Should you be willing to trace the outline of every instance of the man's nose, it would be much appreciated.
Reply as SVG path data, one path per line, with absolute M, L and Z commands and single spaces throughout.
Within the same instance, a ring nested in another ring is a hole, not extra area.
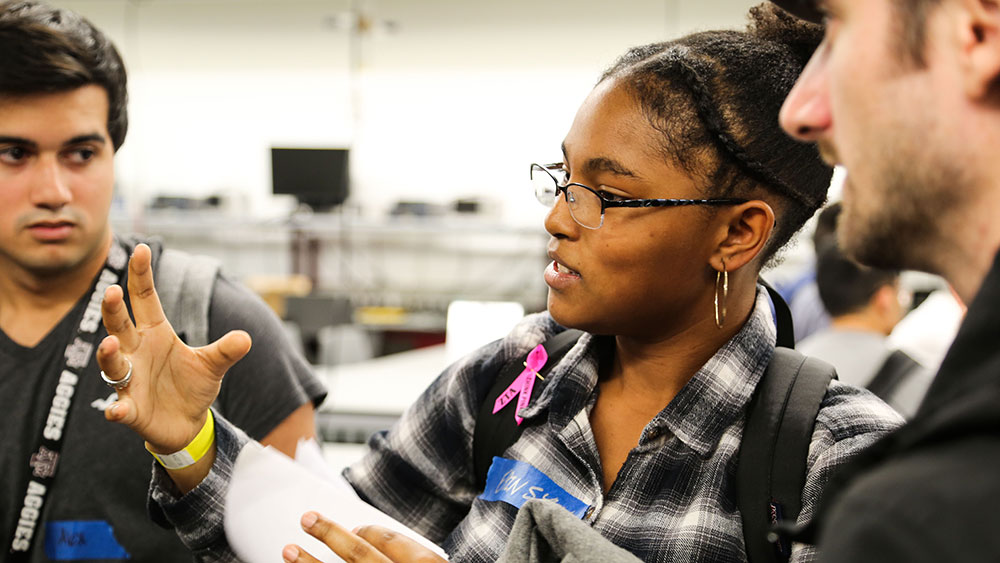
M 60 209 L 71 201 L 72 195 L 67 177 L 68 173 L 60 164 L 57 157 L 42 155 L 36 165 L 35 176 L 32 180 L 31 195 L 33 204 L 48 209 Z
M 826 53 L 822 45 L 810 60 L 783 104 L 779 117 L 782 128 L 791 136 L 802 141 L 816 142 L 834 125 L 829 100 L 827 62 Z

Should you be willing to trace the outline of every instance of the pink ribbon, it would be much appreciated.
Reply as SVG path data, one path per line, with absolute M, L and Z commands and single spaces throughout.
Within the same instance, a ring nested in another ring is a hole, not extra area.
M 516 422 L 519 426 L 524 418 L 517 416 L 517 412 L 527 407 L 530 400 L 536 377 L 541 377 L 537 372 L 544 366 L 548 358 L 547 353 L 542 345 L 539 345 L 528 354 L 525 368 L 506 390 L 497 398 L 494 405 L 493 414 L 495 414 L 506 406 L 517 395 L 518 401 L 514 416 Z

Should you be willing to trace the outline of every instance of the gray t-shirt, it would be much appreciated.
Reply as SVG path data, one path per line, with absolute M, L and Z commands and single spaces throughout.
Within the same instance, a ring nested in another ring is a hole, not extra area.
M 96 361 L 92 360 L 77 382 L 63 436 L 58 470 L 33 537 L 32 561 L 83 559 L 90 561 L 191 561 L 191 556 L 172 531 L 159 528 L 148 519 L 145 506 L 152 458 L 144 449 L 142 440 L 125 426 L 105 421 L 103 411 L 113 391 L 101 381 Z M 296 354 L 276 316 L 257 296 L 221 275 L 215 279 L 209 315 L 209 334 L 211 341 L 237 327 L 250 333 L 254 344 L 249 354 L 227 373 L 216 405 L 228 418 L 257 440 L 264 437 L 292 412 L 310 400 L 319 405 L 326 392 L 303 358 Z M 31 453 L 36 450 L 42 426 L 50 409 L 63 361 L 64 352 L 74 334 L 90 293 L 34 348 L 24 348 L 0 331 L 0 417 L 4 445 L 0 452 L 0 531 L 6 554 L 25 495 Z M 107 334 L 101 326 L 95 344 Z M 154 244 L 154 258 L 160 253 Z
M 859 387 L 867 387 L 882 367 L 888 357 L 893 351 L 888 345 L 886 337 L 874 332 L 827 328 L 812 335 L 796 345 L 797 349 L 806 355 L 818 358 L 832 364 L 836 368 L 840 381 Z M 917 365 L 909 372 L 904 380 L 885 398 L 886 402 L 906 418 L 911 418 L 915 413 L 933 378 L 933 374 L 927 369 Z

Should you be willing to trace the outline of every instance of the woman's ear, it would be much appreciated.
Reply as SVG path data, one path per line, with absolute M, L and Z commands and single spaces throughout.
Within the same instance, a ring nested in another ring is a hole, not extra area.
M 754 260 L 763 250 L 774 227 L 775 221 L 774 210 L 763 200 L 753 200 L 727 209 L 720 216 L 725 218 L 724 228 L 712 259 L 713 267 L 720 271 L 724 268 L 731 272 L 737 270 Z

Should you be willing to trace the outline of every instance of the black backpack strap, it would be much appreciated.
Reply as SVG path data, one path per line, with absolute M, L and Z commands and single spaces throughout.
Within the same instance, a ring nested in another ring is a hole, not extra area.
M 764 287 L 770 296 L 774 309 L 777 332 L 776 346 L 792 349 L 795 343 L 794 336 L 793 318 L 789 306 L 777 291 L 767 282 L 761 278 L 758 278 L 758 283 Z
M 772 525 L 780 521 L 795 521 L 801 509 L 801 495 L 805 483 L 807 455 L 816 418 L 830 382 L 836 375 L 833 366 L 790 349 L 778 347 L 751 401 L 738 459 L 736 483 L 738 504 L 743 522 L 744 537 L 748 560 L 753 563 L 788 561 L 791 546 L 786 543 L 770 544 L 767 537 Z
M 517 361 L 512 361 L 502 367 L 497 378 L 481 404 L 474 429 L 473 444 L 473 460 L 477 486 L 481 489 L 485 487 L 487 474 L 494 456 L 499 456 L 519 438 L 524 427 L 515 422 L 513 413 L 516 408 L 517 401 L 512 401 L 494 415 L 493 408 L 496 400 L 514 381 L 524 371 L 524 365 Z M 548 356 L 548 360 L 538 373 L 544 377 L 551 369 L 575 344 L 584 332 L 577 330 L 566 330 L 551 337 L 542 344 Z M 532 399 L 540 395 L 548 380 L 538 380 L 532 390 Z
M 921 366 L 918 362 L 901 350 L 895 350 L 885 360 L 879 370 L 868 384 L 866 388 L 883 400 L 886 401 L 903 382 Z

